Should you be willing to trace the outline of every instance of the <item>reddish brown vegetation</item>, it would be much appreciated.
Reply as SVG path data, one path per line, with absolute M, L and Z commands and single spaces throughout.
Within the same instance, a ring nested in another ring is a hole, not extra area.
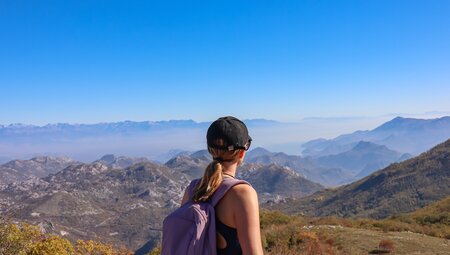
M 394 243 L 392 241 L 388 240 L 381 240 L 378 246 L 379 250 L 386 252 L 384 253 L 389 253 L 394 251 Z

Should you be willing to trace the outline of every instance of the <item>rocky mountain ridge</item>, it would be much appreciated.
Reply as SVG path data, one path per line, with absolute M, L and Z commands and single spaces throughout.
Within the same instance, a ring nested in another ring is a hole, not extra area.
M 68 157 L 39 156 L 40 157 L 35 157 L 28 160 L 13 160 L 6 163 L 1 166 L 14 169 L 25 174 L 32 175 L 41 178 L 46 176 L 52 173 L 55 173 L 61 170 L 70 165 L 80 163 Z
M 161 222 L 162 218 L 179 205 L 185 187 L 189 182 L 185 175 L 163 166 L 147 162 L 136 164 L 124 169 L 113 169 L 103 164 L 97 163 L 72 165 L 57 173 L 34 182 L 21 183 L 17 185 L 9 185 L 0 192 L 0 214 L 4 216 L 36 223 L 48 221 L 52 223 L 57 233 L 64 232 L 70 240 L 91 238 L 92 239 L 101 238 L 105 241 L 124 244 L 133 249 L 138 249 L 147 242 L 156 242 L 160 237 Z
M 14 182 L 18 182 L 25 181 L 31 179 L 42 178 L 47 176 L 50 174 L 60 171 L 70 165 L 78 164 L 82 163 L 67 157 L 38 156 L 40 157 L 35 157 L 28 160 L 12 160 L 0 166 L 0 185 L 7 185 Z
M 104 164 L 111 168 L 126 168 L 135 164 L 141 163 L 150 162 L 147 158 L 143 157 L 135 157 L 117 156 L 113 154 L 107 154 L 103 156 L 98 160 L 94 161 L 94 163 L 97 162 Z

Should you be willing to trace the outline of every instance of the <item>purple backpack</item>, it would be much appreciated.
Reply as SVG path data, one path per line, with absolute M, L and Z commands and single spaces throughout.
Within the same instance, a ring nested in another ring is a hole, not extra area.
M 188 187 L 189 197 L 189 201 L 184 204 L 165 218 L 163 222 L 163 231 L 161 255 L 217 255 L 216 238 L 215 215 L 214 208 L 230 188 L 238 184 L 249 184 L 248 182 L 241 180 L 225 178 L 220 186 L 210 199 L 209 202 L 202 202 L 198 203 L 192 201 L 193 191 L 200 179 L 193 180 Z

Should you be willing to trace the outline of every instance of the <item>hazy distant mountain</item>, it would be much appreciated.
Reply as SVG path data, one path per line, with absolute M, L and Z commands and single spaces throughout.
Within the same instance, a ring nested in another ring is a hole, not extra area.
M 37 136 L 44 138 L 50 136 L 54 138 L 57 137 L 67 137 L 65 138 L 78 137 L 103 136 L 109 134 L 126 134 L 140 132 L 144 132 L 152 130 L 158 130 L 172 128 L 179 128 L 192 127 L 202 125 L 206 125 L 206 123 L 198 123 L 191 120 L 171 120 L 169 121 L 141 121 L 143 122 L 129 121 L 92 124 L 68 124 L 66 123 L 50 124 L 42 126 L 15 124 L 0 127 L 0 137 L 10 139 L 19 139 L 27 136 L 30 138 Z
M 77 164 L 81 163 L 76 161 L 68 157 L 60 157 L 42 156 L 38 156 L 40 157 L 35 157 L 29 160 L 13 160 L 6 163 L 1 166 L 7 168 L 13 169 L 22 174 L 30 176 L 35 176 L 40 178 L 48 176 L 50 174 L 55 173 L 65 168 L 70 165 Z
M 47 221 L 52 223 L 57 233 L 64 231 L 69 234 L 65 236 L 71 240 L 80 239 L 96 239 L 100 238 L 104 241 L 125 245 L 132 249 L 137 249 L 149 242 L 156 242 L 160 237 L 161 224 L 163 217 L 180 204 L 184 189 L 188 183 L 187 178 L 182 174 L 163 166 L 150 163 L 140 163 L 125 169 L 112 169 L 98 162 L 91 164 L 72 165 L 53 175 L 37 181 L 11 185 L 0 191 L 0 214 L 6 216 L 35 223 Z
M 270 200 L 274 200 L 283 199 L 287 197 L 302 197 L 313 193 L 324 188 L 323 186 L 306 179 L 292 169 L 273 164 L 269 165 L 253 164 L 244 164 L 239 169 L 238 174 L 238 178 L 246 180 L 252 184 L 252 185 L 258 193 L 260 201 L 264 202 Z
M 204 175 L 203 174 L 206 167 L 210 162 L 205 160 L 201 158 L 194 158 L 186 155 L 182 155 L 174 158 L 166 162 L 165 166 L 187 175 L 190 179 L 194 179 L 199 178 Z
M 193 152 L 180 149 L 173 149 L 161 154 L 159 154 L 151 158 L 153 160 L 156 162 L 160 163 L 164 163 L 177 156 L 184 155 L 189 155 Z
M 7 162 L 11 160 L 11 158 L 7 157 L 0 156 L 0 164 L 6 163 Z
M 403 154 L 389 149 L 385 146 L 376 144 L 369 142 L 361 141 L 351 149 L 347 151 L 334 155 L 323 156 L 314 160 L 319 165 L 325 167 L 331 167 L 340 168 L 359 175 L 361 178 L 368 175 L 374 171 L 385 167 L 394 162 L 396 162 L 402 158 Z
M 200 150 L 190 154 L 189 156 L 192 158 L 202 160 L 208 162 L 212 161 L 212 157 L 208 150 Z
M 369 141 L 380 145 L 384 145 L 393 150 L 404 153 L 417 154 L 429 149 L 444 140 L 450 138 L 450 116 L 434 119 L 418 119 L 397 117 L 370 131 L 359 131 L 349 134 L 339 136 L 335 139 L 329 140 L 320 139 L 311 141 L 303 145 L 305 155 L 320 156 L 334 154 L 344 152 L 348 146 L 363 141 Z
M 408 153 L 404 153 L 397 161 L 397 162 L 401 162 L 414 157 L 413 155 Z
M 328 186 L 335 186 L 341 184 L 343 181 L 351 179 L 353 175 L 337 167 L 323 167 L 319 165 L 310 157 L 303 157 L 295 155 L 288 155 L 281 152 L 275 153 L 259 147 L 252 150 L 247 153 L 244 160 L 249 163 L 263 164 L 267 165 L 274 164 L 281 166 L 288 167 L 299 173 L 308 180 Z
M 244 159 L 246 162 L 255 163 L 270 164 L 274 162 L 270 159 L 273 157 L 274 153 L 268 150 L 261 147 L 257 147 L 247 152 Z
M 349 150 L 354 147 L 357 143 L 343 144 L 339 144 L 339 143 L 332 140 L 320 139 L 317 139 L 313 140 L 303 144 L 302 147 L 305 148 L 302 152 L 302 155 L 305 156 L 318 157 L 338 154 Z
M 202 128 L 207 128 L 211 122 L 196 122 L 192 120 L 171 120 L 167 121 L 128 121 L 104 123 L 92 124 L 69 124 L 65 123 L 51 124 L 41 126 L 18 124 L 14 124 L 3 126 L 0 125 L 0 138 L 16 141 L 23 139 L 27 139 L 39 138 L 44 141 L 48 136 L 54 139 L 62 137 L 66 138 L 83 137 L 101 137 L 107 135 L 113 134 L 115 135 L 120 134 L 124 135 L 135 134 L 142 132 L 159 131 L 161 130 L 166 131 L 169 129 Z M 276 125 L 280 122 L 262 119 L 250 119 L 248 120 L 244 120 L 247 125 L 254 127 L 263 125 L 265 126 Z
M 116 156 L 113 154 L 108 154 L 106 155 L 105 155 L 100 159 L 93 162 L 93 163 L 98 162 L 108 166 L 108 167 L 115 168 L 124 168 L 140 163 L 149 162 L 148 158 L 142 157 L 136 158 L 132 157 L 120 156 Z
M 164 164 L 167 166 L 176 171 L 181 172 L 187 175 L 190 179 L 194 179 L 202 177 L 205 169 L 212 160 L 211 156 L 207 150 L 201 150 L 191 153 L 187 153 L 185 152 L 171 159 Z
M 382 218 L 399 213 L 409 212 L 450 195 L 450 140 L 447 141 L 416 157 L 400 163 L 395 163 L 384 169 L 376 172 L 361 180 L 339 188 L 322 191 L 308 197 L 298 200 L 293 200 L 279 206 L 288 212 L 322 216 L 327 215 L 335 215 L 348 217 L 352 216 Z
M 21 158 L 27 155 L 49 155 L 55 153 L 59 155 L 68 155 L 72 158 L 86 162 L 92 161 L 107 153 L 118 155 L 125 155 L 133 157 L 147 157 L 160 162 L 164 162 L 176 155 L 161 155 L 162 152 L 179 148 L 184 151 L 195 151 L 206 146 L 204 139 L 207 129 L 211 122 L 196 122 L 192 120 L 172 120 L 168 121 L 127 121 L 111 123 L 85 124 L 52 124 L 41 126 L 19 124 L 0 126 L 0 156 L 5 157 Z M 243 120 L 254 133 L 260 130 L 272 129 L 285 124 L 274 121 L 261 119 Z

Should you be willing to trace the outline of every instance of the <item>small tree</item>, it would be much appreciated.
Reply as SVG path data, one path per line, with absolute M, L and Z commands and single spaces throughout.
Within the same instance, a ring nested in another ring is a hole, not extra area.
M 385 253 L 389 253 L 394 251 L 394 243 L 392 241 L 388 240 L 384 240 L 386 239 L 382 240 L 381 240 L 378 246 L 379 250 L 385 252 Z
M 0 255 L 51 255 L 55 254 L 60 255 L 132 255 L 131 251 L 130 251 L 125 248 L 117 248 L 112 245 L 90 240 L 88 241 L 79 240 L 74 247 L 68 240 L 55 235 L 42 233 L 37 227 L 27 224 L 14 224 L 6 221 L 0 218 Z
M 76 253 L 74 254 L 81 255 L 132 255 L 132 253 L 126 249 L 124 248 L 115 249 L 111 244 L 105 244 L 100 242 L 89 240 L 88 241 L 78 240 L 75 247 Z
M 55 236 L 50 236 L 42 239 L 33 243 L 30 248 L 29 252 L 26 254 L 35 255 L 57 254 L 60 255 L 72 255 L 74 251 L 73 252 L 73 247 L 69 241 L 65 239 Z

